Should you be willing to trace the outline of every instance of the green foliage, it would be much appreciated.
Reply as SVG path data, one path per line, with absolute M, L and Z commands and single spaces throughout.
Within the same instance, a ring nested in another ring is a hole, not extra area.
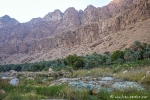
M 64 90 L 62 89 L 65 88 L 65 85 L 58 85 L 58 86 L 44 87 L 39 87 L 35 88 L 36 91 L 38 95 L 42 95 L 51 97 L 55 98 L 57 98 L 61 95 L 58 94 L 62 91 L 60 90 Z
M 83 89 L 72 88 L 74 87 L 68 87 L 68 86 L 64 88 L 62 92 L 62 94 L 64 97 L 65 98 L 68 100 L 89 100 L 88 97 L 89 97 L 89 93 L 87 89 L 81 88 Z
M 141 83 L 148 85 L 150 85 L 150 76 L 146 77 L 145 79 L 143 79 Z
M 132 51 L 138 51 L 142 50 L 143 46 L 141 42 L 140 41 L 137 41 L 133 42 L 133 43 L 130 47 Z
M 6 65 L 0 65 L 0 72 L 4 72 L 12 70 L 21 71 L 48 71 L 49 67 L 50 68 L 54 69 L 54 71 L 59 71 L 63 69 L 67 69 L 67 66 L 71 67 L 74 69 L 85 68 L 87 69 L 100 67 L 107 66 L 109 67 L 116 64 L 123 64 L 137 61 L 142 60 L 149 59 L 150 57 L 150 44 L 146 43 L 142 43 L 139 41 L 135 41 L 130 47 L 125 49 L 124 51 L 119 51 L 121 50 L 114 51 L 111 55 L 108 51 L 103 54 L 99 54 L 95 52 L 92 54 L 91 54 L 84 56 L 81 57 L 76 55 L 71 55 L 63 59 L 52 60 L 50 61 L 45 61 L 33 63 L 18 64 L 16 65 L 12 64 Z M 148 62 L 145 62 L 145 64 L 147 63 L 148 65 Z
M 85 64 L 82 57 L 75 55 L 70 55 L 68 56 L 67 56 L 65 60 L 65 64 L 68 66 L 71 66 L 75 69 L 83 68 Z
M 111 64 L 110 56 L 105 54 L 104 55 L 98 54 L 96 52 L 91 55 L 87 55 L 83 57 L 84 59 L 85 64 L 85 68 L 92 68 L 99 67 L 103 65 L 108 64 L 108 65 Z M 108 62 L 108 60 L 109 60 L 109 61 Z
M 72 73 L 73 73 L 73 68 L 69 66 L 66 66 L 66 70 Z
M 19 65 L 15 65 L 17 66 L 13 69 L 16 71 L 21 71 L 22 67 Z
M 131 90 L 127 89 L 123 91 L 115 90 L 116 91 L 111 91 L 111 92 L 104 89 L 105 90 L 100 90 L 98 94 L 97 93 L 97 98 L 98 96 L 99 100 L 118 100 L 116 99 L 123 100 L 149 100 L 150 99 L 149 94 L 150 96 L 150 91 L 148 90 L 143 90 L 145 91 L 140 90 L 130 89 Z
M 122 58 L 122 60 L 124 55 L 123 51 L 117 50 L 116 52 L 115 50 L 111 56 L 111 60 L 114 61 Z
M 42 71 L 45 67 L 44 65 L 41 65 L 37 63 L 32 66 L 31 67 L 30 71 L 34 71 L 34 72 L 38 71 Z
M 20 95 L 12 95 L 10 94 L 6 96 L 4 100 L 22 100 L 22 96 Z
M 99 99 L 100 98 L 103 100 L 109 100 L 110 98 L 110 94 L 111 96 L 110 92 L 105 89 L 101 89 L 98 93 L 97 95 Z
M 147 46 L 143 51 L 143 58 L 150 58 L 150 47 Z

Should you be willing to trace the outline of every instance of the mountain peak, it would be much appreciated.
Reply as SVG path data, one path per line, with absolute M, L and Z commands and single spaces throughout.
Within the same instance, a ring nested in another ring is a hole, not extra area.
M 84 10 L 93 10 L 97 8 L 92 5 L 88 5 L 86 9 Z
M 45 15 L 43 19 L 46 21 L 58 21 L 62 19 L 62 13 L 59 9 L 55 9 L 57 10 L 54 10 L 54 12 L 51 12 L 46 15 Z
M 37 24 L 41 22 L 42 20 L 43 19 L 39 17 L 37 18 L 33 18 L 28 22 L 31 24 Z
M 0 18 L 0 28 L 4 27 L 5 26 L 10 26 L 15 25 L 19 23 L 16 19 L 9 17 L 11 16 L 5 15 L 1 17 Z
M 0 18 L 1 20 L 10 21 L 11 20 L 10 16 L 6 15 L 5 15 Z
M 64 16 L 68 15 L 66 16 L 70 16 L 70 15 L 78 13 L 78 11 L 73 7 L 69 7 L 69 8 L 65 10 L 64 15 Z

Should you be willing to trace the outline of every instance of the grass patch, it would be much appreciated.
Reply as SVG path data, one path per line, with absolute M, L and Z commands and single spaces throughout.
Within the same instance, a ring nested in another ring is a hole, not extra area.
M 150 77 L 146 77 L 146 73 L 149 69 L 150 71 L 150 67 L 135 67 L 137 68 L 128 69 L 128 72 L 124 74 L 123 73 L 124 70 L 122 70 L 119 72 L 118 72 L 116 77 L 119 78 L 123 79 L 124 80 L 134 81 L 140 83 L 148 85 L 150 85 Z
M 100 90 L 100 92 L 96 95 L 90 95 L 89 91 L 85 89 L 80 89 L 80 90 L 66 85 L 62 85 L 49 87 L 49 85 L 53 79 L 53 78 L 41 76 L 34 77 L 34 80 L 30 80 L 26 78 L 22 79 L 18 85 L 17 86 L 13 86 L 9 84 L 9 80 L 1 80 L 0 78 L 0 89 L 6 91 L 6 94 L 2 95 L 0 95 L 0 99 L 5 100 L 32 100 L 51 99 L 58 99 L 77 100 L 114 100 L 118 99 L 118 100 L 127 98 L 127 100 L 150 100 L 150 91 L 148 90 L 150 87 L 150 76 L 148 77 L 142 78 L 146 75 L 146 71 L 150 70 L 150 67 L 145 67 L 146 64 L 149 64 L 149 58 L 148 60 L 138 61 L 128 63 L 124 64 L 116 64 L 105 67 L 89 69 L 75 70 L 73 70 L 72 74 L 68 75 L 67 77 L 79 78 L 80 77 L 89 77 L 93 78 L 100 77 L 113 76 L 114 73 L 116 73 L 115 77 L 120 79 L 132 81 L 135 81 L 146 86 L 147 89 L 143 91 L 132 90 L 118 91 L 112 91 L 111 93 L 105 90 Z M 127 74 L 123 74 L 124 70 L 128 70 Z
M 84 89 L 78 89 L 71 87 L 67 87 L 69 86 L 65 87 L 62 91 L 61 94 L 64 99 L 66 98 L 68 100 L 88 100 L 89 96 L 89 91 L 88 90 L 83 88 Z
M 97 77 L 108 76 L 112 76 L 113 75 L 113 71 L 109 68 L 95 68 L 88 70 L 84 69 L 75 71 L 73 71 L 73 73 L 72 77 Z
M 61 91 L 62 89 L 63 91 L 63 87 L 64 89 L 66 85 L 59 85 L 59 86 L 45 87 L 36 87 L 35 89 L 37 94 L 40 95 L 46 96 L 52 98 L 59 98 L 60 95 L 59 95 Z
M 97 95 L 98 98 L 104 100 L 150 100 L 150 91 L 149 90 L 145 91 L 139 91 L 132 89 L 129 90 L 128 88 L 127 90 L 121 91 L 118 90 L 116 91 L 109 92 L 105 90 L 101 90 Z

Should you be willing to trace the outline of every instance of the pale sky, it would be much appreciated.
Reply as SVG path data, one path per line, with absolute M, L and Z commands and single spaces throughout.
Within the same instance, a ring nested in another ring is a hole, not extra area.
M 101 7 L 107 5 L 111 0 L 0 0 L 0 9 L 1 9 L 0 13 L 0 17 L 5 16 L 3 15 L 8 15 L 13 18 L 14 18 L 20 22 L 26 22 L 32 19 L 32 18 L 43 17 L 50 12 L 52 12 L 56 9 L 58 9 L 62 12 L 64 12 L 67 8 L 71 7 L 75 7 L 76 10 L 80 10 L 80 9 L 84 10 L 87 6 L 91 4 L 96 7 Z

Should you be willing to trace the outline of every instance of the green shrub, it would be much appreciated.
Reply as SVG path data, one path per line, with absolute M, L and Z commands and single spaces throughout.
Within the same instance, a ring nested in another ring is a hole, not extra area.
M 124 55 L 123 51 L 117 50 L 116 52 L 115 50 L 111 56 L 111 60 L 113 61 L 117 60 L 121 58 L 123 59 Z
M 110 92 L 105 89 L 102 89 L 98 92 L 97 97 L 102 99 L 103 100 L 109 100 L 110 98 L 110 94 L 111 96 Z
M 85 64 L 82 57 L 75 55 L 70 55 L 68 56 L 67 56 L 65 60 L 65 64 L 68 66 L 71 66 L 75 69 L 83 68 Z

